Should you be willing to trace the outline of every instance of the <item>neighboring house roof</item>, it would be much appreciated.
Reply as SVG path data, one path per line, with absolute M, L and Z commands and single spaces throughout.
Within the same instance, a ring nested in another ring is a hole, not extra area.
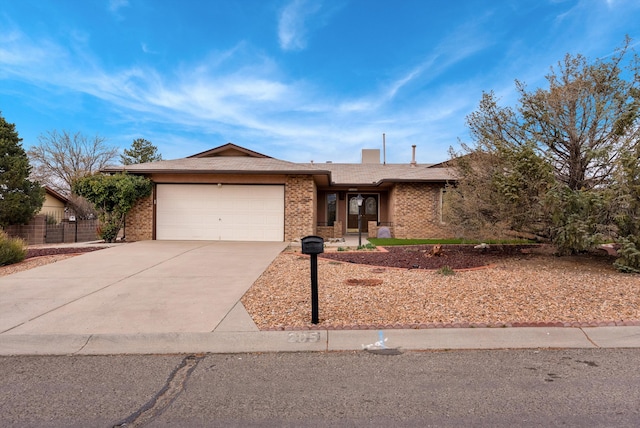
M 296 163 L 275 159 L 229 143 L 224 145 L 186 158 L 105 168 L 104 172 L 128 172 L 136 174 L 178 173 L 253 174 L 285 174 L 318 175 L 326 176 L 327 183 L 331 185 L 360 185 L 377 186 L 384 183 L 401 182 L 443 182 L 455 180 L 452 169 L 429 165 L 395 164 L 377 164 L 373 163 L 357 164 L 326 163 L 322 164 L 306 163 Z
M 46 193 L 55 198 L 66 204 L 67 202 L 68 204 L 68 198 L 67 198 L 53 189 L 47 186 L 44 186 L 45 190 Z

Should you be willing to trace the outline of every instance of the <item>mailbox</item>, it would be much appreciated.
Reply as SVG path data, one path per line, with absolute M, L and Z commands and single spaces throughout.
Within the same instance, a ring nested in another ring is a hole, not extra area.
M 301 239 L 302 247 L 302 253 L 312 255 L 316 254 L 320 254 L 324 252 L 324 241 L 322 237 L 318 236 L 307 236 Z
M 317 268 L 318 263 L 316 255 L 324 252 L 324 241 L 322 237 L 318 236 L 307 236 L 301 239 L 302 249 L 302 253 L 305 254 L 310 255 L 311 271 L 311 292 L 312 314 L 312 323 L 315 324 L 319 323 L 318 291 Z

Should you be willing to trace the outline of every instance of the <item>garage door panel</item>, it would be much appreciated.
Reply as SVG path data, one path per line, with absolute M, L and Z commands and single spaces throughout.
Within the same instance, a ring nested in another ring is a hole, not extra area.
M 267 241 L 282 241 L 284 236 L 284 187 L 272 185 L 263 186 L 255 185 L 224 185 L 220 187 L 216 185 L 161 184 L 157 186 L 156 219 L 156 239 L 225 240 L 244 241 L 248 240 Z
M 240 199 L 238 200 L 234 200 L 233 203 L 233 207 L 234 211 L 239 212 L 248 211 L 252 209 L 252 205 L 250 200 L 244 200 Z

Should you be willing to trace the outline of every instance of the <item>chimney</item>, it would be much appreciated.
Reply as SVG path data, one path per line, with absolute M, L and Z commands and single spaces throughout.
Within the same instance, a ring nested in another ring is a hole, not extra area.
M 362 158 L 361 163 L 364 164 L 380 164 L 380 150 L 378 149 L 362 149 Z
M 411 167 L 415 167 L 417 164 L 415 155 L 416 151 L 416 145 L 412 145 L 412 159 L 410 165 Z

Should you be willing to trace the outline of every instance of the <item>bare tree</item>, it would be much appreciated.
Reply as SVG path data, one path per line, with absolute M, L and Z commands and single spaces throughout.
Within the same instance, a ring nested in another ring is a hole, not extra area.
M 106 138 L 99 136 L 89 138 L 79 132 L 72 134 L 67 131 L 58 132 L 54 130 L 38 137 L 39 143 L 28 150 L 27 154 L 33 166 L 32 176 L 40 182 L 49 186 L 62 194 L 70 195 L 73 182 L 79 178 L 96 173 L 103 168 L 113 163 L 118 154 L 118 149 L 105 144 Z

